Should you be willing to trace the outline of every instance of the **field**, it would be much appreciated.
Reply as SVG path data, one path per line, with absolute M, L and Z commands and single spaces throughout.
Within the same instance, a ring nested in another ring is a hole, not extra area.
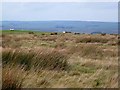
M 10 31 L 6 30 L 8 31 L 3 31 L 0 37 L 2 43 L 1 47 L 2 59 L 2 87 L 5 88 L 117 88 L 118 86 L 118 45 L 120 44 L 118 40 L 118 35 L 114 34 L 82 34 L 64 33 L 66 34 L 61 33 L 57 33 L 57 35 L 51 35 L 51 33 L 41 32 L 19 31 Z

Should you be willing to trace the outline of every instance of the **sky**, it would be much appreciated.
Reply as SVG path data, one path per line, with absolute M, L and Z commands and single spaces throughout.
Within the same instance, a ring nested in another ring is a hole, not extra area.
M 117 22 L 118 20 L 118 3 L 116 2 L 5 2 L 3 3 L 2 4 L 2 18 L 0 18 L 0 20 L 5 21 L 46 21 L 61 20 L 83 21 L 93 21 L 110 22 Z
M 0 1 L 5 2 L 116 2 L 120 1 L 120 0 L 0 0 Z

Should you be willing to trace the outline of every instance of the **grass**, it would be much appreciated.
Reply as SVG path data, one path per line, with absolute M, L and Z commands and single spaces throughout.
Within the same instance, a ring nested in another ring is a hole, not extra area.
M 2 34 L 32 34 L 36 36 L 39 35 L 50 35 L 51 32 L 45 32 L 37 31 L 25 30 L 16 30 L 12 31 L 8 30 L 2 30 Z
M 101 37 L 81 37 L 83 38 L 78 38 L 76 39 L 76 43 L 107 43 L 109 40 L 105 38 Z
M 77 53 L 79 56 L 89 58 L 96 59 L 103 58 L 103 53 L 102 48 L 101 50 L 98 46 L 89 44 L 90 45 L 84 45 L 74 46 L 70 47 L 69 52 L 73 54 Z
M 75 35 L 71 33 L 72 34 L 64 34 L 60 33 L 57 35 L 50 35 L 50 32 L 32 32 L 28 30 L 29 31 L 21 31 L 17 30 L 13 31 L 5 30 L 7 31 L 3 31 L 2 35 L 0 36 L 2 44 L 1 47 L 2 48 L 1 53 L 2 53 L 3 75 L 2 82 L 3 80 L 3 89 L 12 88 L 10 89 L 23 88 L 117 88 L 118 86 L 118 68 L 117 70 L 118 64 L 118 46 L 117 46 L 119 42 L 117 38 L 117 35 L 112 35 L 108 34 L 104 35 L 95 35 L 85 34 Z
M 22 33 L 28 33 L 32 31 L 28 30 L 16 30 L 12 31 L 8 30 L 2 30 L 2 33 L 12 33 L 10 34 L 15 33 L 17 34 Z M 36 32 L 40 32 L 38 31 L 33 31 Z
M 17 64 L 24 65 L 26 68 L 28 70 L 33 67 L 36 68 L 42 69 L 57 70 L 66 70 L 68 67 L 67 60 L 67 56 L 66 56 L 61 53 L 60 53 L 57 51 L 51 50 L 53 51 L 48 51 L 46 48 L 46 51 L 41 50 L 37 51 L 29 50 L 31 51 L 17 50 L 5 50 L 1 53 L 3 53 L 2 59 L 3 61 L 3 65 L 4 63 L 9 64 L 7 63 Z
M 17 66 L 15 66 L 11 68 L 11 66 L 7 65 L 8 66 L 4 66 L 2 74 L 3 78 L 2 76 L 2 81 L 3 85 L 2 83 L 2 89 L 5 90 L 9 90 L 7 89 L 11 90 L 20 89 L 22 86 L 22 84 L 26 74 L 25 74 L 21 68 Z
M 73 67 L 71 69 L 73 70 L 71 71 L 76 71 L 82 73 L 93 73 L 97 70 L 94 69 L 96 68 L 83 66 L 78 63 L 76 63 L 70 67 Z

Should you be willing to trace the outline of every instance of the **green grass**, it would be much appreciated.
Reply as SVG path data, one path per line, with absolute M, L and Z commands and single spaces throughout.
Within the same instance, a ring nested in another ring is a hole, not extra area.
M 80 73 L 95 73 L 96 69 L 97 68 L 91 67 L 81 66 L 80 63 L 75 63 L 77 64 L 74 64 L 70 67 L 72 67 L 71 70 L 71 71 L 75 72 L 73 71 L 77 72 L 76 71 Z
M 42 34 L 44 33 L 45 34 L 50 34 L 50 32 L 45 32 L 37 31 L 25 30 L 16 30 L 12 31 L 8 30 L 2 30 L 2 33 L 5 34 L 29 34 L 29 32 L 33 32 L 35 34 L 39 34 L 37 35 Z

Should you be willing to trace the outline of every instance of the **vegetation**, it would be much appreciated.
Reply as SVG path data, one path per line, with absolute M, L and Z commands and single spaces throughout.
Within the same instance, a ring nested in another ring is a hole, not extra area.
M 68 33 L 64 34 L 60 33 L 54 34 L 43 32 L 39 32 L 23 31 L 17 30 L 13 31 L 5 30 L 7 31 L 3 31 L 1 36 L 0 36 L 2 44 L 0 49 L 1 49 L 3 65 L 2 80 L 3 81 L 2 85 L 3 89 L 7 89 L 26 88 L 117 88 L 118 86 L 118 46 L 119 44 L 118 35 L 111 34 L 113 35 L 107 34 L 103 35 L 99 34 L 76 34 Z
M 68 65 L 66 59 L 68 58 L 65 55 L 57 51 L 55 51 L 51 50 L 48 54 L 48 50 L 44 49 L 44 51 L 42 50 L 37 51 L 36 49 L 36 51 L 32 50 L 28 51 L 22 50 L 12 50 L 12 49 L 10 50 L 6 49 L 8 50 L 3 50 L 3 57 L 2 55 L 3 65 L 4 63 L 7 64 L 13 64 L 24 65 L 26 68 L 28 70 L 34 67 L 35 68 L 44 69 L 48 68 L 47 69 L 51 70 L 55 69 L 54 70 L 58 69 L 59 70 L 66 70 Z

